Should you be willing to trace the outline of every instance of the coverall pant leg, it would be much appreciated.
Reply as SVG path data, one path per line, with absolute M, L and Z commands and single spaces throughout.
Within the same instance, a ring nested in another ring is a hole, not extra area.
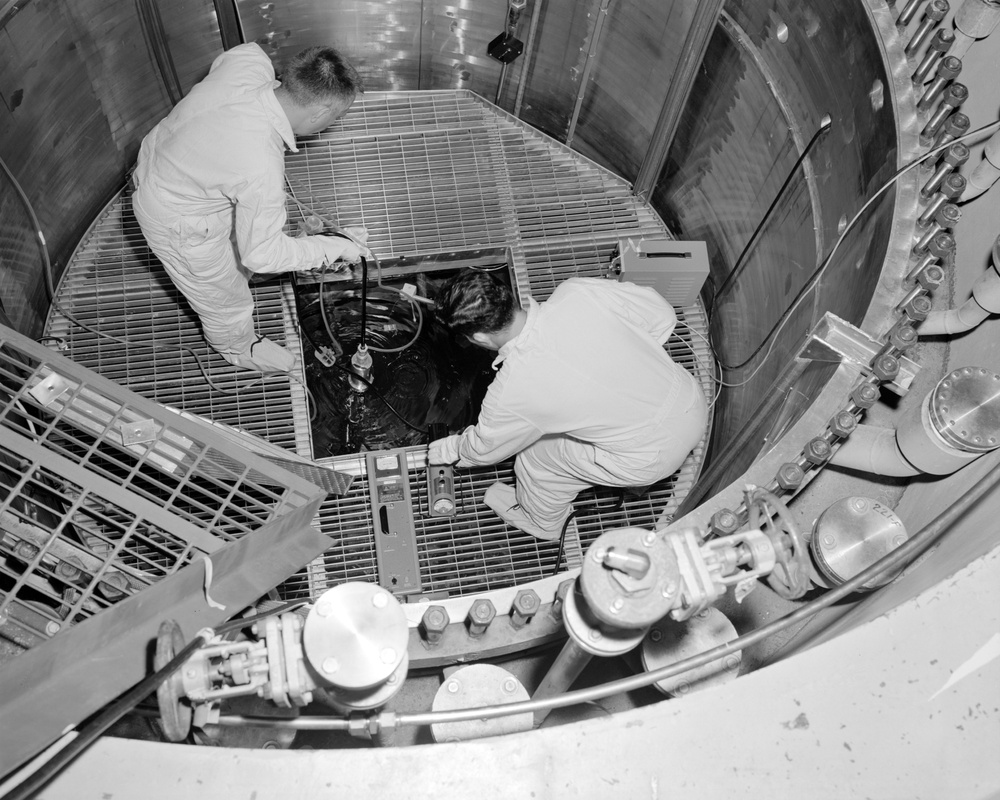
M 646 486 L 669 477 L 679 468 L 704 435 L 707 423 L 707 406 L 699 386 L 692 378 L 687 391 L 658 427 L 654 427 L 643 438 L 641 452 L 616 455 L 597 449 L 594 445 L 560 435 L 542 437 L 515 457 L 516 501 L 532 520 L 544 530 L 559 532 L 569 513 L 572 502 L 580 491 L 593 486 L 627 487 Z
M 241 273 L 230 238 L 213 235 L 205 218 L 171 217 L 165 212 L 157 213 L 155 201 L 141 199 L 138 191 L 133 198 L 134 211 L 148 245 L 161 262 L 173 282 L 199 317 L 207 342 L 228 360 L 238 364 L 240 357 L 248 355 L 257 338 L 253 321 L 254 302 L 246 277 Z

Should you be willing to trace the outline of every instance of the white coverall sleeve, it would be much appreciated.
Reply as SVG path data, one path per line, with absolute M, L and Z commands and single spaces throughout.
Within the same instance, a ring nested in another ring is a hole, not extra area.
M 276 152 L 268 157 L 271 161 L 262 172 L 250 177 L 234 199 L 236 203 L 235 218 L 237 245 L 242 263 L 248 269 L 257 273 L 274 273 L 317 269 L 323 264 L 331 248 L 339 248 L 341 241 L 345 247 L 350 244 L 347 240 L 338 240 L 323 236 L 289 237 L 283 231 L 287 218 L 283 180 L 284 171 L 283 154 Z
M 499 401 L 501 387 L 496 385 L 503 377 L 499 375 L 485 397 L 476 425 L 464 429 L 458 441 L 458 466 L 465 467 L 495 464 L 515 455 L 539 439 L 543 435 L 542 431 Z
M 677 320 L 676 313 L 671 305 L 653 288 L 640 286 L 629 282 L 614 283 L 609 282 L 607 296 L 611 304 L 616 307 L 620 314 L 635 325 L 648 332 L 662 345 L 667 341 L 675 328 Z

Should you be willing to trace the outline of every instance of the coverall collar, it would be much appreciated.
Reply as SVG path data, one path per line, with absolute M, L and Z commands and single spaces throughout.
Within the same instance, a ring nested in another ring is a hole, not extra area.
M 295 136 L 288 118 L 274 94 L 274 90 L 281 85 L 280 81 L 274 80 L 261 87 L 261 100 L 271 124 L 279 134 L 289 149 L 293 152 L 298 152 Z
M 529 297 L 527 312 L 525 323 L 518 335 L 502 346 L 492 364 L 493 369 L 497 370 L 502 362 L 517 348 L 527 342 L 536 324 L 540 307 L 533 297 Z

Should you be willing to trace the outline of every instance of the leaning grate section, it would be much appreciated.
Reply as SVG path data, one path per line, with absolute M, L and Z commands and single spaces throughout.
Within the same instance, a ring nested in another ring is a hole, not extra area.
M 310 213 L 319 213 L 339 225 L 364 224 L 373 250 L 385 259 L 486 247 L 510 247 L 518 290 L 542 301 L 567 277 L 602 277 L 622 236 L 668 236 L 662 222 L 618 177 L 466 91 L 366 94 L 335 127 L 300 142 L 299 152 L 287 155 L 286 175 L 295 200 L 289 203 L 289 233 Z M 204 346 L 194 317 L 143 243 L 125 191 L 95 222 L 60 286 L 59 301 L 86 322 L 137 343 L 156 341 L 175 351 L 166 353 L 100 340 L 53 311 L 49 333 L 65 341 L 73 357 L 152 399 L 234 426 L 310 458 L 310 432 L 305 394 L 298 382 L 274 377 L 262 381 L 228 367 Z M 457 595 L 503 588 L 545 576 L 572 563 L 603 530 L 624 525 L 649 526 L 663 516 L 670 517 L 696 480 L 705 452 L 700 444 L 676 474 L 638 496 L 599 490 L 580 496 L 576 529 L 558 566 L 558 544 L 540 542 L 505 525 L 480 501 L 485 489 L 496 480 L 513 481 L 511 464 L 458 472 L 459 512 L 454 518 L 433 519 L 417 513 L 415 523 L 422 582 L 427 593 Z M 330 463 L 358 476 L 345 495 L 327 497 L 315 522 L 332 538 L 328 553 L 280 587 L 286 598 L 312 597 L 332 585 L 352 580 L 378 580 L 365 472 L 347 457 Z M 673 358 L 699 378 L 707 396 L 712 394 L 713 360 L 703 336 L 708 328 L 702 308 L 678 309 L 679 325 L 667 347 Z M 280 278 L 255 286 L 260 332 L 299 349 L 289 282 Z M 427 504 L 421 469 L 409 473 L 415 504 Z M 199 352 L 215 387 L 208 384 L 185 346 Z
M 137 395 L 7 328 L 0 327 L 0 638 L 26 649 L 180 569 L 191 561 L 257 529 L 286 512 L 316 502 L 322 492 L 309 483 L 226 441 L 210 426 L 193 422 Z

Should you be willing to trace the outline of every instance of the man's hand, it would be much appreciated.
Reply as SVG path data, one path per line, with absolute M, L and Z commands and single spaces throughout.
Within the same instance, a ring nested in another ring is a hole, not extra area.
M 459 459 L 459 453 L 458 448 L 460 439 L 460 435 L 452 435 L 431 442 L 428 447 L 428 464 L 455 464 Z
M 313 238 L 323 246 L 325 263 L 332 264 L 339 259 L 346 263 L 357 263 L 367 250 L 347 238 L 320 235 Z

